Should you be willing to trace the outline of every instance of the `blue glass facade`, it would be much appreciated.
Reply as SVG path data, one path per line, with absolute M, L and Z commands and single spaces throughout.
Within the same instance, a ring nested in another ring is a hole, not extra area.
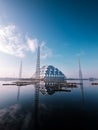
M 57 81 L 60 82 L 58 81 L 62 82 L 65 81 L 66 77 L 65 76 L 59 69 L 54 67 L 55 66 L 49 65 L 47 66 L 43 66 L 40 70 L 40 78 L 44 78 L 46 82 L 47 81 Z

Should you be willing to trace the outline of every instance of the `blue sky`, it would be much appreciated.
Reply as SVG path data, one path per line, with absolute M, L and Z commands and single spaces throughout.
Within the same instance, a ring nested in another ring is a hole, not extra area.
M 78 77 L 78 57 L 80 57 L 83 74 L 84 77 L 95 76 L 93 77 L 98 77 L 98 57 L 97 59 L 98 53 L 98 4 L 97 0 L 0 0 L 0 76 L 12 76 L 17 77 L 19 74 L 19 66 L 21 58 L 23 62 L 23 77 L 30 77 L 34 72 L 36 64 L 36 57 L 37 47 L 39 43 L 41 47 L 41 66 L 44 65 L 51 64 L 63 71 L 67 77 Z

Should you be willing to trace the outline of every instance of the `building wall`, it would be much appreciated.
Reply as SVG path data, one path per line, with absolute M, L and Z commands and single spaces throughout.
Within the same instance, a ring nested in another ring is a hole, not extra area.
M 40 78 L 43 78 L 47 81 L 63 81 L 61 82 L 65 81 L 66 77 L 65 76 L 59 69 L 54 67 L 55 66 L 49 65 L 47 66 L 43 66 L 40 70 Z

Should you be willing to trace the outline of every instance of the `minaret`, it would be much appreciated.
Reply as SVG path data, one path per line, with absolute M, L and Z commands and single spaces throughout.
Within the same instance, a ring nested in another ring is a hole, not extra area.
M 38 46 L 37 58 L 36 67 L 36 71 L 35 76 L 36 74 L 36 79 L 40 79 L 40 46 Z
M 22 77 L 22 61 L 21 59 L 20 66 L 19 75 L 19 79 L 23 78 Z
M 79 75 L 80 83 L 83 83 L 83 79 L 81 67 L 80 60 L 80 58 L 78 62 L 79 62 Z
M 79 61 L 79 73 L 80 85 L 81 94 L 82 98 L 81 96 L 82 100 L 82 107 L 84 108 L 85 101 L 84 100 L 84 94 L 83 81 L 82 70 L 81 70 L 80 57 L 78 63 Z

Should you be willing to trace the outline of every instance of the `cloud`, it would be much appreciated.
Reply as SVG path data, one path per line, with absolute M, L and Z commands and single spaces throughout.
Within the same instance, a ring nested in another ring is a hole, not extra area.
M 25 53 L 25 50 L 27 50 L 27 48 L 25 44 L 24 43 L 23 45 L 24 41 L 21 35 L 18 31 L 16 26 L 14 25 L 9 25 L 7 26 L 0 26 L 0 50 L 1 52 L 16 56 L 20 57 L 24 57 Z
M 47 44 L 43 41 L 41 44 L 40 49 L 41 47 L 41 58 L 44 59 L 45 59 L 52 56 L 52 50 L 45 45 Z
M 2 129 L 6 128 L 6 129 L 11 127 L 16 124 L 15 123 L 17 124 L 15 125 L 21 125 L 18 123 L 24 119 L 24 112 L 21 106 L 17 104 L 14 105 L 10 106 L 7 108 L 0 109 L 0 128 L 4 128 Z M 6 125 L 7 124 L 9 125 Z
M 22 106 L 18 104 L 14 104 L 14 105 L 9 106 L 5 108 L 0 109 L 0 130 L 6 129 L 7 130 L 13 129 L 14 130 L 19 130 L 20 127 L 22 129 L 20 130 L 25 130 L 30 129 L 30 124 L 31 122 L 34 126 L 34 121 L 32 117 L 32 111 L 28 111 L 30 112 L 24 110 Z
M 27 44 L 29 48 L 32 52 L 35 52 L 38 46 L 38 39 L 34 38 L 35 39 L 32 39 L 28 37 L 27 38 Z
M 45 59 L 46 58 L 52 56 L 52 51 L 51 49 L 47 47 L 45 42 L 41 42 L 41 45 L 39 42 L 37 38 L 31 38 L 28 36 L 23 35 L 25 36 L 23 36 L 15 25 L 11 24 L 11 25 L 4 26 L 0 26 L 0 51 L 4 53 L 12 55 L 17 57 L 21 57 L 21 58 L 25 56 L 27 51 L 31 51 L 33 54 L 37 49 L 39 44 L 40 44 L 41 52 L 41 58 Z
M 33 52 L 34 53 L 37 49 L 39 44 L 40 46 L 40 51 L 40 55 L 42 59 L 46 59 L 48 57 L 52 56 L 52 50 L 46 46 L 46 43 L 44 41 L 40 43 L 42 44 L 40 45 L 38 39 L 36 38 L 32 39 L 28 37 L 27 38 L 27 44 L 31 52 Z

